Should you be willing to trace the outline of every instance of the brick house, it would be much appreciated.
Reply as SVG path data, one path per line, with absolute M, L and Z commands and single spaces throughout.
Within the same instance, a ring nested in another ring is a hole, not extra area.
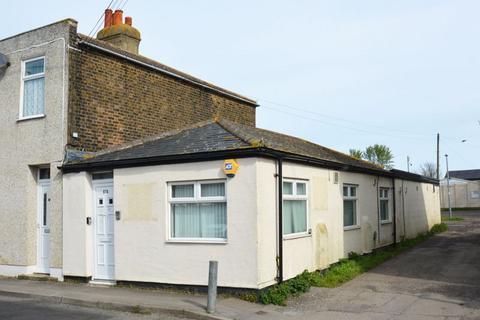
M 0 41 L 0 49 L 10 64 L 0 82 L 0 108 L 5 111 L 0 117 L 0 146 L 7 156 L 0 158 L 3 178 L 0 183 L 2 205 L 0 215 L 0 274 L 46 273 L 58 278 L 71 277 L 104 282 L 143 282 L 203 286 L 207 283 L 208 260 L 219 260 L 219 287 L 261 289 L 295 276 L 305 270 L 323 269 L 354 252 L 365 253 L 426 231 L 440 221 L 438 181 L 398 170 L 389 170 L 307 141 L 256 127 L 255 118 L 257 102 L 139 55 L 140 32 L 133 27 L 131 18 L 123 19 L 121 11 L 106 10 L 104 27 L 94 39 L 77 33 L 75 20 L 65 20 Z

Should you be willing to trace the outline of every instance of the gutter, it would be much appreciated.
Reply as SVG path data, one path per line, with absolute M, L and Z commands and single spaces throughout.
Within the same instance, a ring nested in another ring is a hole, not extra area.
M 127 55 L 109 49 L 84 40 L 79 40 L 77 44 L 88 46 L 109 54 L 126 60 L 131 62 L 157 71 L 172 77 L 176 78 L 194 85 L 199 86 L 205 89 L 213 91 L 217 93 L 243 102 L 255 107 L 259 105 L 255 102 L 247 99 L 225 91 L 216 88 L 205 84 L 199 81 L 193 80 L 178 74 L 161 68 L 152 64 L 147 63 L 131 57 Z
M 307 164 L 318 167 L 350 172 L 361 173 L 391 178 L 394 177 L 399 179 L 427 183 L 432 183 L 438 186 L 438 180 L 434 180 L 416 175 L 411 175 L 404 177 L 402 171 L 395 170 L 391 171 L 379 170 L 361 167 L 325 160 L 275 150 L 263 147 L 250 148 L 246 148 L 227 150 L 202 152 L 196 153 L 161 156 L 141 158 L 137 158 L 101 161 L 88 161 L 73 163 L 67 163 L 60 167 L 64 172 L 74 172 L 100 170 L 116 168 L 120 168 L 178 163 L 194 162 L 225 159 L 227 157 L 236 157 L 240 158 L 251 157 L 262 157 L 278 159 L 279 155 L 285 161 Z

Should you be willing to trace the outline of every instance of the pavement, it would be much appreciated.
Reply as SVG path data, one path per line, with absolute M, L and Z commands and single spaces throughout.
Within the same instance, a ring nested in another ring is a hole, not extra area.
M 79 284 L 6 279 L 0 280 L 0 296 L 15 298 L 30 298 L 45 302 L 121 311 L 133 311 L 137 305 L 156 314 L 197 319 L 236 319 L 240 320 L 261 319 L 340 319 L 359 320 L 363 319 L 416 320 L 465 320 L 480 319 L 480 212 L 455 212 L 455 216 L 464 217 L 463 221 L 449 222 L 449 231 L 436 236 L 338 288 L 312 288 L 308 293 L 288 301 L 287 307 L 269 306 L 249 303 L 232 297 L 220 296 L 217 303 L 217 313 L 210 315 L 205 312 L 206 296 L 199 294 L 187 294 L 163 290 L 153 290 L 111 287 L 95 287 Z

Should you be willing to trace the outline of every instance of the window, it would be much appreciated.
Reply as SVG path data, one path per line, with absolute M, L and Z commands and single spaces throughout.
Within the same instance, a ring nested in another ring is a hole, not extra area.
M 388 222 L 390 221 L 389 210 L 389 206 L 388 202 L 389 196 L 389 190 L 386 188 L 380 188 L 379 191 L 380 218 L 382 222 Z
M 343 185 L 344 211 L 344 227 L 348 228 L 349 227 L 357 227 L 357 186 L 353 185 Z
M 170 218 L 170 227 L 171 225 L 170 238 L 173 240 L 227 240 L 227 209 L 225 181 L 203 182 L 195 181 L 197 182 L 175 183 L 169 184 Z
M 303 181 L 283 181 L 283 234 L 286 235 L 298 234 L 307 232 L 307 184 Z
M 23 89 L 20 119 L 39 116 L 43 116 L 45 109 L 45 60 L 43 57 L 22 62 L 22 87 Z
M 102 180 L 113 179 L 113 172 L 94 172 L 96 173 L 92 173 L 92 180 Z
M 39 168 L 38 171 L 39 180 L 46 180 L 50 179 L 50 168 Z

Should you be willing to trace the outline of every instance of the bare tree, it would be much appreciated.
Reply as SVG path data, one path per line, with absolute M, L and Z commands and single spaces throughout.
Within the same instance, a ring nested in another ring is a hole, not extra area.
M 424 162 L 419 168 L 419 173 L 424 176 L 432 178 L 436 178 L 436 165 L 432 162 Z

